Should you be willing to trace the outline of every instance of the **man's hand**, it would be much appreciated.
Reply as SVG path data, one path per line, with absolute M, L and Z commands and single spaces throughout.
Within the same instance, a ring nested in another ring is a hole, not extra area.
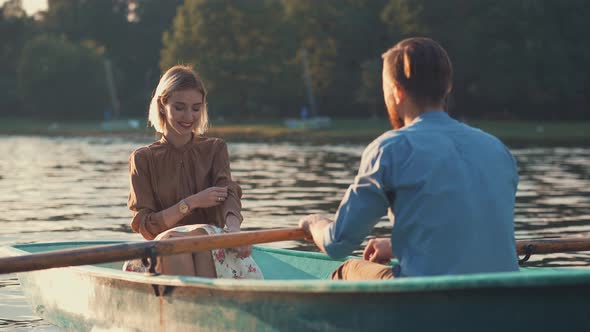
M 315 242 L 316 246 L 322 251 L 325 252 L 323 245 L 323 232 L 325 228 L 333 221 L 326 217 L 318 214 L 306 216 L 300 219 L 299 223 L 299 227 L 305 230 L 309 237 L 306 237 L 306 240 Z
M 376 238 L 370 240 L 367 245 L 364 251 L 363 256 L 364 259 L 373 262 L 381 264 L 389 264 L 391 259 L 393 258 L 393 254 L 391 244 L 391 240 L 388 238 Z

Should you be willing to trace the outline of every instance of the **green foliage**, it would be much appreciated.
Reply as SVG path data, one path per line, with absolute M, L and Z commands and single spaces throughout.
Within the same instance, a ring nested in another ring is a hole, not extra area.
M 164 34 L 164 48 L 161 54 L 161 69 L 165 70 L 176 63 L 192 63 L 204 77 L 211 93 L 211 106 L 223 109 L 225 114 L 248 116 L 255 113 L 259 115 L 263 114 L 296 116 L 301 105 L 307 102 L 303 74 L 302 53 L 304 49 L 308 55 L 309 71 L 313 92 L 320 104 L 319 111 L 320 115 L 337 115 L 366 114 L 366 110 L 359 113 L 359 106 L 370 106 L 372 114 L 377 104 L 359 105 L 355 96 L 361 87 L 361 64 L 369 59 L 378 57 L 384 45 L 388 44 L 384 25 L 377 18 L 386 1 L 350 0 L 338 1 L 285 0 L 281 1 L 263 0 L 243 2 L 212 0 L 188 0 L 178 11 L 171 30 Z
M 313 89 L 315 93 L 321 95 L 326 93 L 326 92 L 334 82 L 334 74 L 338 53 L 336 35 L 337 21 L 343 14 L 340 6 L 335 1 L 323 1 L 319 2 L 311 0 L 283 0 L 286 12 L 286 16 L 289 21 L 295 28 L 293 36 L 298 43 L 300 48 L 304 48 L 308 55 L 309 68 Z M 301 56 L 301 52 L 298 55 L 298 62 L 302 61 Z
M 381 84 L 382 68 L 382 61 L 377 58 L 375 59 L 371 59 L 366 61 L 361 64 L 361 78 L 360 87 L 357 92 L 356 97 L 356 101 L 361 105 L 366 105 L 367 108 L 372 117 L 378 117 L 385 108 Z
M 279 2 L 271 0 L 260 0 L 247 2 L 227 0 L 187 0 L 183 6 L 179 8 L 173 24 L 172 30 L 164 34 L 164 48 L 161 54 L 161 67 L 162 71 L 177 63 L 194 64 L 196 71 L 203 76 L 210 93 L 210 101 L 213 116 L 220 114 L 214 110 L 222 110 L 223 114 L 235 115 L 246 117 L 263 113 L 280 114 L 283 107 L 287 106 L 286 101 L 301 83 L 293 85 L 294 80 L 299 81 L 299 77 L 291 76 L 292 59 L 294 55 L 294 48 L 283 40 L 289 40 L 289 27 L 283 23 L 282 7 Z
M 85 40 L 95 40 L 97 44 L 105 46 L 107 53 L 109 57 L 115 56 L 125 48 L 128 41 L 127 1 L 115 0 L 86 1 L 80 0 L 51 0 L 49 8 L 40 24 L 45 32 L 57 35 L 65 35 L 70 41 L 79 42 Z
M 69 42 L 65 38 L 48 35 L 39 35 L 24 46 L 17 69 L 18 85 L 18 90 L 26 108 L 29 112 L 39 117 L 68 119 L 85 118 L 101 118 L 108 105 L 108 99 L 103 62 L 97 51 L 86 46 Z
M 26 16 L 18 1 L 12 0 L 5 3 L 0 10 L 0 48 L 0 114 L 8 114 L 19 110 L 20 106 L 17 89 L 16 76 L 16 64 L 20 55 L 24 42 L 33 35 L 34 29 L 32 20 Z
M 125 46 L 114 58 L 116 69 L 115 74 L 117 78 L 118 94 L 121 102 L 124 115 L 129 116 L 145 115 L 150 96 L 160 77 L 160 51 L 163 47 L 162 38 L 163 32 L 168 29 L 176 13 L 177 8 L 184 0 L 136 0 L 133 9 L 130 13 L 130 20 L 127 24 L 128 37 L 125 41 Z
M 64 35 L 70 40 L 77 42 L 89 39 L 95 41 L 100 48 L 104 49 L 104 54 L 112 61 L 117 97 L 121 104 L 121 111 L 123 116 L 136 116 L 145 113 L 151 92 L 159 77 L 159 53 L 162 46 L 162 32 L 168 28 L 176 12 L 176 8 L 183 0 L 94 0 L 90 1 L 74 0 L 51 0 L 48 10 L 40 24 L 45 31 L 59 35 Z
M 587 30 L 590 9 L 584 0 L 561 1 L 541 0 L 511 1 L 507 0 L 497 1 L 488 0 L 476 1 L 451 0 L 442 2 L 434 0 L 392 0 L 384 10 L 382 17 L 390 29 L 401 32 L 403 37 L 413 36 L 421 32 L 441 42 L 450 55 L 455 67 L 454 92 L 455 112 L 472 116 L 500 118 L 536 118 L 565 119 L 583 116 L 589 103 L 588 95 L 582 92 L 589 78 L 587 73 L 590 68 L 590 50 L 586 34 L 580 32 Z M 415 27 L 406 31 L 398 25 L 407 20 Z M 403 12 L 412 19 L 398 18 Z
M 358 95 L 374 86 L 371 82 L 370 87 L 362 79 L 363 63 L 379 59 L 382 52 L 391 42 L 384 25 L 378 18 L 387 1 L 381 0 L 332 0 L 319 2 L 312 0 L 283 0 L 288 19 L 295 26 L 300 47 L 304 47 L 310 55 L 311 78 L 313 82 L 314 92 L 319 102 L 319 114 L 334 116 L 367 116 L 375 113 L 375 104 L 359 102 Z M 380 75 L 374 77 L 379 80 L 376 85 L 380 85 Z M 382 108 L 379 113 L 385 114 Z M 380 89 L 374 93 L 379 94 Z
M 419 35 L 434 38 L 446 48 L 454 64 L 455 74 L 451 111 L 457 115 L 481 118 L 534 119 L 587 119 L 586 110 L 590 104 L 590 95 L 586 91 L 590 78 L 590 45 L 587 34 L 590 10 L 586 0 L 476 0 L 258 0 L 244 1 L 222 0 L 50 0 L 48 11 L 33 18 L 27 17 L 19 0 L 8 0 L 2 6 L 0 21 L 0 114 L 16 112 L 24 107 L 30 111 L 42 109 L 36 96 L 45 94 L 48 86 L 67 86 L 75 75 L 70 67 L 93 62 L 100 54 L 113 63 L 114 80 L 124 117 L 145 114 L 150 95 L 163 71 L 177 63 L 193 64 L 203 77 L 210 91 L 209 101 L 213 118 L 224 115 L 248 118 L 299 116 L 300 107 L 307 103 L 302 54 L 307 54 L 309 76 L 319 115 L 340 116 L 385 116 L 381 92 L 381 54 L 402 38 Z M 36 40 L 50 39 L 58 43 L 53 46 L 46 42 L 41 54 L 22 53 L 24 43 L 31 50 L 35 35 L 42 35 Z M 55 71 L 46 72 L 32 61 L 36 58 L 50 58 Z M 66 111 L 54 106 L 43 109 L 46 114 L 55 110 L 62 116 L 69 113 L 98 115 L 102 112 Z M 96 85 L 103 89 L 103 64 L 95 65 L 89 76 L 97 75 Z M 22 71 L 19 80 L 21 88 L 17 89 L 17 68 Z
M 383 9 L 380 15 L 380 17 L 387 27 L 389 35 L 398 37 L 405 36 L 422 35 L 427 33 L 427 28 L 418 19 L 419 15 L 423 12 L 423 4 L 420 2 L 412 2 L 405 0 L 391 0 Z

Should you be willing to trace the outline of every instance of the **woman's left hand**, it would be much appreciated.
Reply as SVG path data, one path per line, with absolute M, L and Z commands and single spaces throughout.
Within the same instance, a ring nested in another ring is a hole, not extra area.
M 240 232 L 240 226 L 239 228 L 240 223 L 238 218 L 235 216 L 231 214 L 229 214 L 226 219 L 227 231 L 229 233 L 236 233 Z M 250 245 L 246 245 L 248 246 L 244 246 L 233 248 L 237 253 L 238 257 L 244 258 L 250 256 L 252 252 L 252 246 Z

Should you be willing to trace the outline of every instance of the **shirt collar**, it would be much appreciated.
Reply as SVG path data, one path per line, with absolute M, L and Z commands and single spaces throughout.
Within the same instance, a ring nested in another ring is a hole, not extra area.
M 448 114 L 448 113 L 441 110 L 433 110 L 435 111 L 430 111 L 422 113 L 416 117 L 408 127 L 416 124 L 422 122 L 431 123 L 429 122 L 443 123 L 447 122 L 452 119 Z

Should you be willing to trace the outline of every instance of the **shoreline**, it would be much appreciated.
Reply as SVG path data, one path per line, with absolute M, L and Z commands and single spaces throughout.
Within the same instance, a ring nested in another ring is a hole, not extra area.
M 272 120 L 264 122 L 234 121 L 213 120 L 213 126 L 207 131 L 207 136 L 218 137 L 231 142 L 265 142 L 309 144 L 367 144 L 391 128 L 387 119 L 338 119 L 332 121 L 330 127 L 319 129 L 289 128 L 280 120 Z M 590 146 L 590 122 L 580 122 L 502 121 L 473 120 L 467 123 L 472 126 L 483 130 L 497 137 L 509 146 L 570 146 L 575 145 Z M 144 121 L 131 119 L 106 123 L 95 121 L 59 122 L 13 118 L 0 120 L 0 135 L 5 136 L 17 135 L 59 137 L 117 137 L 139 139 L 156 138 L 155 132 Z

